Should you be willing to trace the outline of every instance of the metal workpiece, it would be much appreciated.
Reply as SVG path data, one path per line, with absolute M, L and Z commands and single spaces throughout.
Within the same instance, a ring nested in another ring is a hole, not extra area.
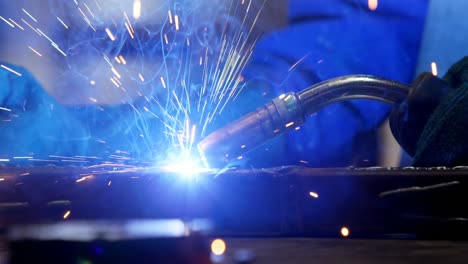
M 305 119 L 304 113 L 298 98 L 294 93 L 288 93 L 276 98 L 271 102 L 218 130 L 209 135 L 198 144 L 199 151 L 205 159 L 210 167 L 224 167 L 229 161 L 242 158 L 242 155 L 264 143 L 299 126 L 304 123 Z
M 392 104 L 404 101 L 411 87 L 398 82 L 366 75 L 349 75 L 328 80 L 310 87 L 296 94 L 292 93 L 283 94 L 270 103 L 214 132 L 201 141 L 198 146 L 200 153 L 210 167 L 223 167 L 230 161 L 242 158 L 242 155 L 274 138 L 287 132 L 305 123 L 305 117 L 315 113 L 330 104 L 337 102 L 354 99 L 370 99 Z

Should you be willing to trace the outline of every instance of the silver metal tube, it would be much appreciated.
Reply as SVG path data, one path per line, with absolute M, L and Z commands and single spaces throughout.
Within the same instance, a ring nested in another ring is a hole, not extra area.
M 354 99 L 369 99 L 381 101 L 390 104 L 403 101 L 409 91 L 410 86 L 389 80 L 363 75 L 349 75 L 322 82 L 306 89 L 297 94 L 292 93 L 284 94 L 276 98 L 272 102 L 217 130 L 205 138 L 197 145 L 202 156 L 210 167 L 223 167 L 230 161 L 237 159 L 249 151 L 303 124 L 306 116 L 313 114 L 331 103 Z

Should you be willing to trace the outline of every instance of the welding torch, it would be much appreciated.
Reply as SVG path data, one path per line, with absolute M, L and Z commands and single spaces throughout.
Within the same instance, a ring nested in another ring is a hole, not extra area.
M 349 75 L 327 80 L 312 86 L 298 93 L 289 92 L 274 99 L 269 103 L 212 133 L 199 142 L 198 147 L 200 153 L 208 166 L 217 168 L 227 166 L 229 162 L 242 157 L 246 153 L 267 142 L 300 126 L 306 121 L 306 117 L 315 113 L 333 103 L 356 99 L 370 99 L 394 105 L 390 115 L 390 126 L 393 134 L 401 146 L 410 154 L 414 153 L 416 146 L 416 142 L 422 132 L 424 125 L 443 97 L 451 88 L 442 80 L 429 73 L 423 73 L 410 85 L 386 79 L 365 75 Z

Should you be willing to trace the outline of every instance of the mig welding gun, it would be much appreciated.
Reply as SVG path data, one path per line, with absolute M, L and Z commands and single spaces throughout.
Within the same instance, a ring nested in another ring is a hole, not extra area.
M 304 123 L 307 117 L 317 112 L 330 104 L 342 101 L 356 99 L 369 99 L 391 104 L 393 107 L 389 114 L 390 128 L 395 138 L 404 150 L 414 158 L 414 166 L 447 166 L 468 165 L 468 139 L 464 134 L 468 126 L 468 56 L 451 67 L 443 79 L 437 77 L 430 73 L 421 73 L 411 85 L 366 75 L 350 75 L 328 80 L 317 84 L 298 93 L 292 93 L 283 94 L 269 103 L 248 114 L 205 137 L 198 145 L 199 151 L 210 167 L 223 167 L 230 162 L 268 141 L 292 130 Z

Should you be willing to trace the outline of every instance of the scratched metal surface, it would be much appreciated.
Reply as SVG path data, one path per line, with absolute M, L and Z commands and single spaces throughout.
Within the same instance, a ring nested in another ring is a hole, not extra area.
M 451 264 L 460 263 L 466 263 L 468 256 L 468 242 L 438 241 L 414 241 L 392 240 L 365 240 L 293 238 L 270 238 L 266 239 L 258 238 L 249 238 L 245 239 L 227 239 L 228 251 L 228 258 L 226 263 L 233 263 L 234 252 L 239 249 L 248 249 L 252 251 L 255 256 L 255 263 L 262 264 L 278 264 L 282 263 L 293 264 L 306 264 L 310 263 L 329 264 L 339 264 L 344 263 L 355 264 L 366 264 L 370 263 L 389 264 L 397 263 L 402 264 L 408 264 L 423 263 L 427 264 L 438 263 Z
M 468 242 L 454 241 L 420 241 L 386 240 L 328 239 L 300 238 L 226 238 L 227 247 L 226 256 L 222 263 L 226 264 L 237 263 L 235 260 L 240 251 L 247 251 L 250 256 L 251 263 L 262 264 L 307 264 L 311 263 L 326 264 L 339 264 L 344 263 L 355 264 L 369 264 L 373 263 L 386 264 L 417 264 L 421 263 L 430 264 L 442 263 L 447 264 L 464 264 L 468 258 Z M 0 264 L 8 264 L 8 249 L 4 239 L 0 239 Z

